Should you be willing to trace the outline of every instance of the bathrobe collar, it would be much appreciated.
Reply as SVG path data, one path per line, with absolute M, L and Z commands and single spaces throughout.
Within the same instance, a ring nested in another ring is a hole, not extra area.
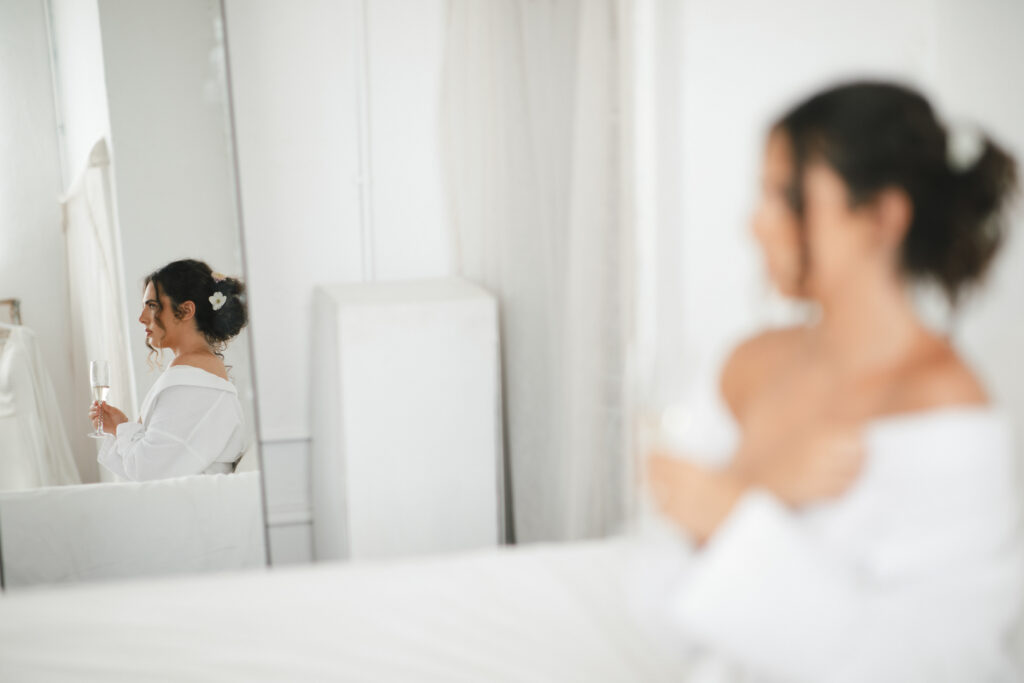
M 231 382 L 198 367 L 187 365 L 169 366 L 158 378 L 149 391 L 143 402 L 141 415 L 148 415 L 150 407 L 159 393 L 168 388 L 175 386 L 192 386 L 223 391 L 233 394 L 237 396 L 237 389 Z

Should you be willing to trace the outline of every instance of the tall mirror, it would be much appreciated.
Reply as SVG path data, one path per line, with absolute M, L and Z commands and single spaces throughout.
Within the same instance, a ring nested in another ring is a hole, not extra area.
M 0 544 L 3 584 L 8 591 L 31 585 L 264 566 L 266 553 L 246 300 L 221 4 L 217 1 L 17 0 L 0 5 L 0 81 L 6 94 L 0 108 L 0 387 Z M 103 400 L 104 429 L 89 416 L 93 400 Z

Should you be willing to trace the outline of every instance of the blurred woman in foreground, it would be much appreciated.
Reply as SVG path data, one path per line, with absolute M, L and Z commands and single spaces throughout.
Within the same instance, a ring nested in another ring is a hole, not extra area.
M 1014 160 L 978 131 L 943 127 L 922 95 L 906 88 L 882 83 L 854 83 L 821 92 L 786 113 L 769 132 L 764 156 L 762 196 L 752 223 L 772 281 L 783 294 L 816 303 L 820 314 L 808 325 L 766 332 L 738 346 L 724 367 L 719 386 L 735 432 L 728 463 L 716 467 L 660 453 L 649 462 L 650 487 L 658 509 L 700 549 L 665 587 L 666 617 L 689 644 L 728 662 L 733 671 L 754 671 L 768 680 L 871 681 L 1015 680 L 1003 649 L 1022 602 L 1018 493 L 1008 424 L 947 338 L 925 327 L 913 306 L 907 285 L 920 279 L 939 284 L 952 303 L 983 276 L 1004 237 L 1003 209 L 1017 181 Z

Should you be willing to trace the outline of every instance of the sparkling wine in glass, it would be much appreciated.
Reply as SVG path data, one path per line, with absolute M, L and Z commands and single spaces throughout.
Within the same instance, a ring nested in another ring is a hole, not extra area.
M 93 400 L 99 402 L 101 406 L 105 403 L 109 390 L 110 381 L 109 374 L 109 363 L 106 361 L 90 361 L 90 382 L 92 389 Z M 106 435 L 103 430 L 102 415 L 102 411 L 99 416 L 99 421 L 96 431 L 89 433 L 88 436 L 95 438 L 104 438 Z

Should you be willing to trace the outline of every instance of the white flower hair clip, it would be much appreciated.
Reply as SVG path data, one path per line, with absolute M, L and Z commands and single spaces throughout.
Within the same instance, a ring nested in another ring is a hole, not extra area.
M 211 276 L 214 281 L 219 283 L 223 281 L 227 278 L 224 274 L 217 272 L 211 272 Z
M 214 311 L 218 311 L 227 301 L 227 298 L 222 292 L 218 291 L 209 297 L 209 300 Z
M 983 154 L 986 145 L 984 137 L 974 125 L 958 123 L 949 126 L 947 132 L 946 151 L 947 165 L 954 171 L 960 173 L 967 171 L 975 165 Z

